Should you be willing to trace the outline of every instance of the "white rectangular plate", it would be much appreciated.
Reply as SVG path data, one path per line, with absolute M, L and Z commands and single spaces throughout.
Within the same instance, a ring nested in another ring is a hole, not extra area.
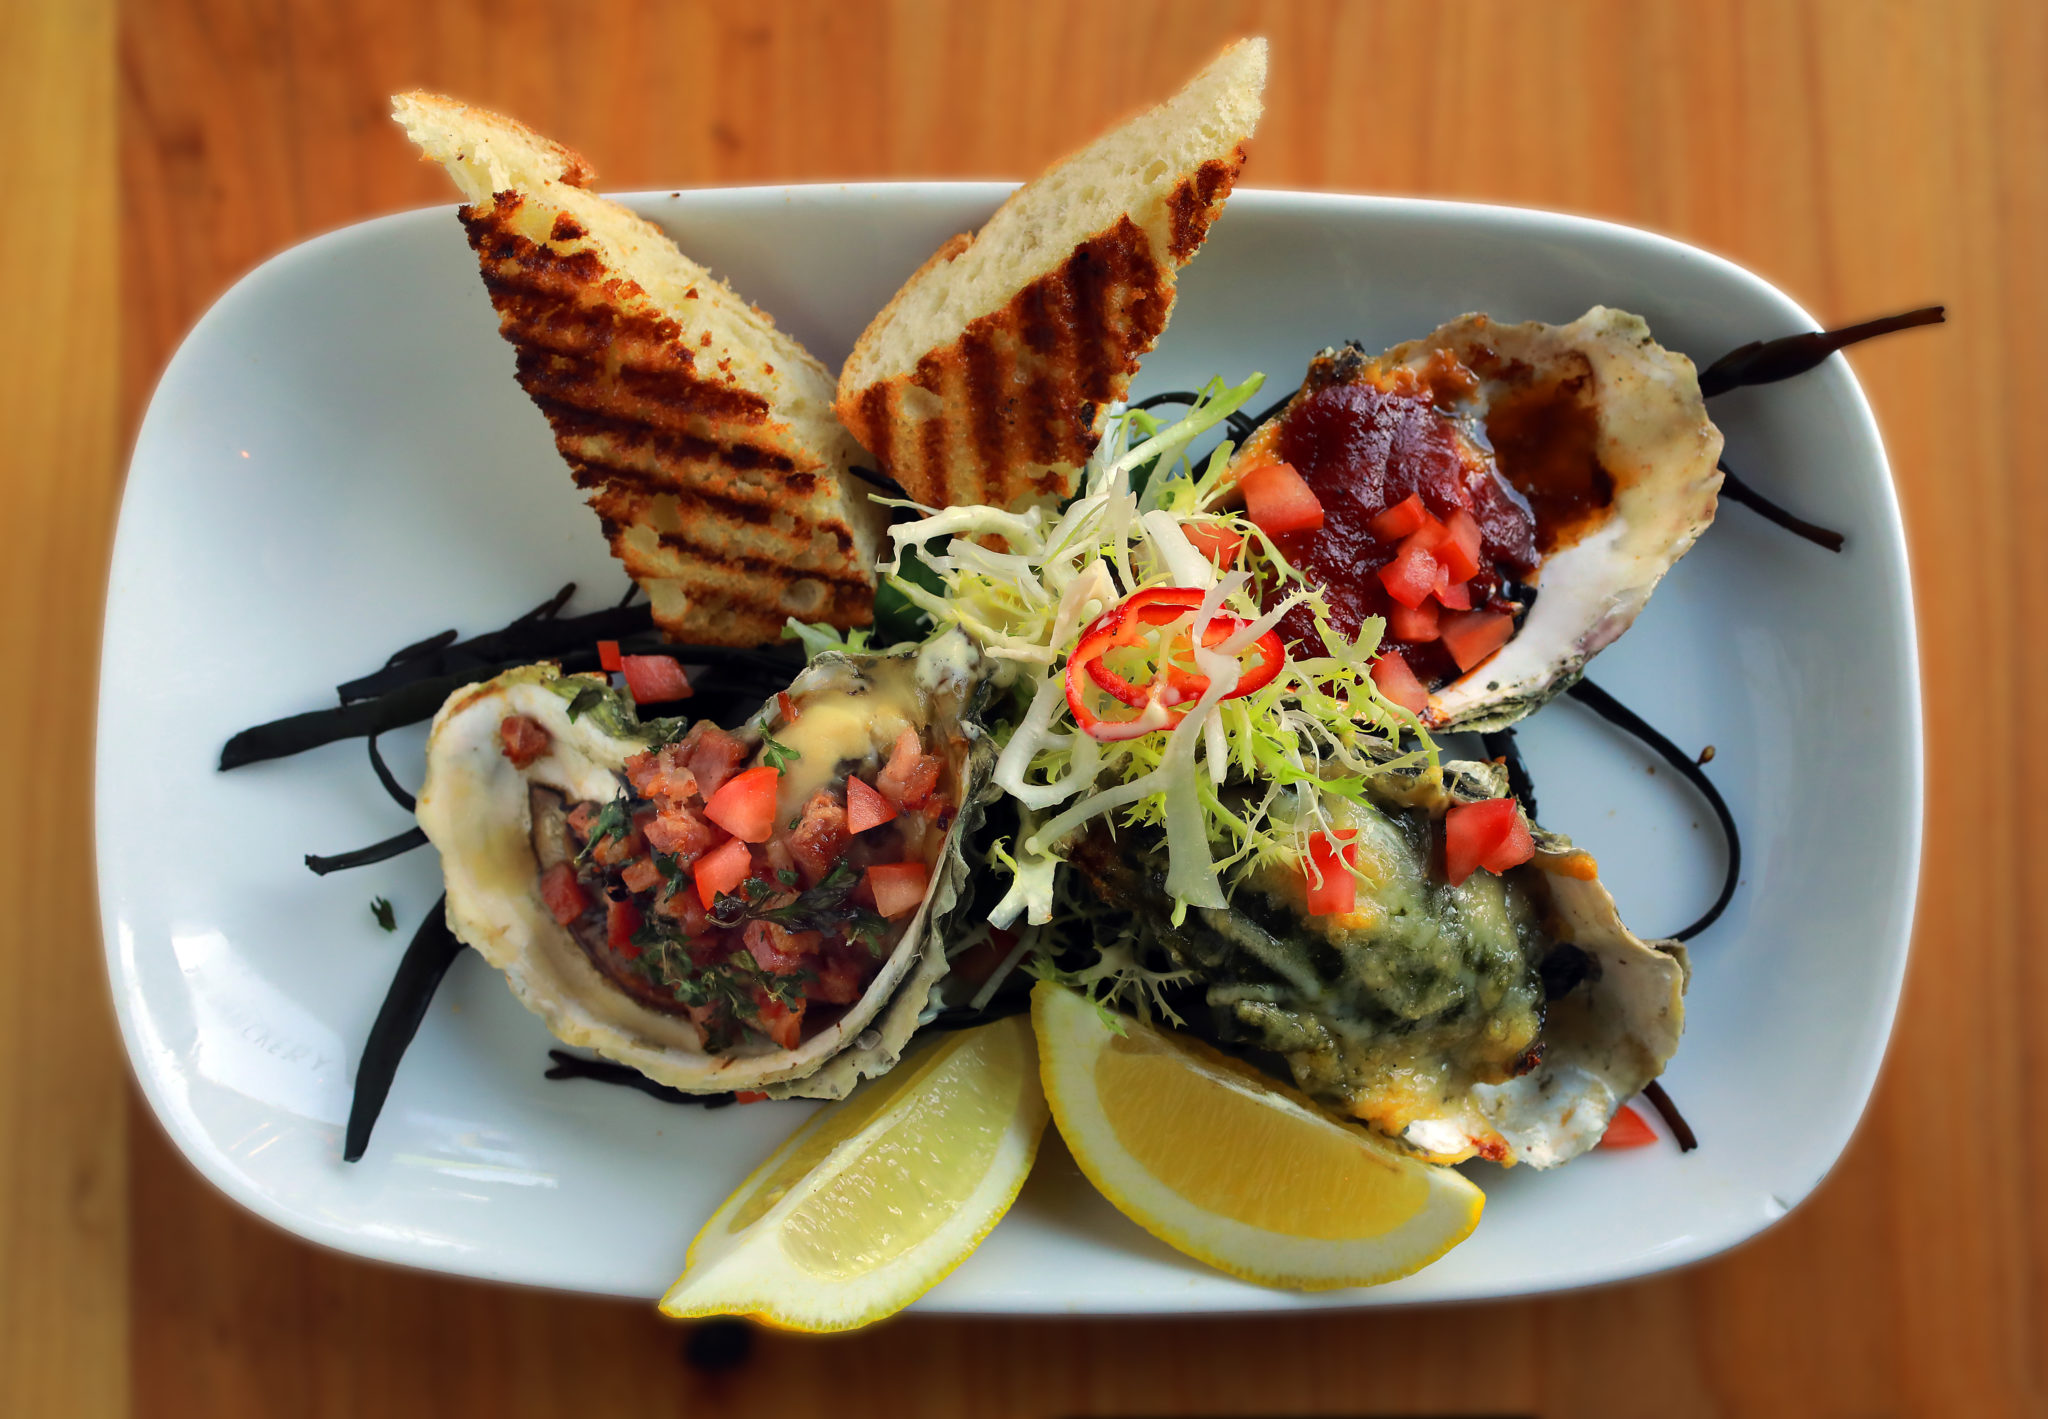
M 222 741 L 242 726 L 331 703 L 331 687 L 440 628 L 493 629 L 574 578 L 581 611 L 615 599 L 625 583 L 513 374 L 459 224 L 446 208 L 371 221 L 294 247 L 247 276 L 203 318 L 170 364 L 148 410 L 129 475 L 113 560 L 99 704 L 97 846 L 108 963 L 126 1045 L 155 1113 L 193 1164 L 240 1203 L 309 1240 L 365 1256 L 479 1277 L 652 1298 L 674 1277 L 696 1225 L 801 1116 L 801 1104 L 693 1111 L 599 1084 L 543 1082 L 549 1036 L 478 959 L 458 960 L 406 1060 L 363 1163 L 339 1160 L 355 1060 L 410 930 L 439 894 L 431 852 L 320 880 L 300 857 L 357 847 L 408 826 L 371 778 L 359 740 L 224 775 L 213 768 Z M 921 1308 L 978 1313 L 1249 1311 L 1498 1297 L 1636 1276 L 1712 1254 L 1763 1229 L 1810 1193 L 1840 1153 L 1867 1100 L 1897 1005 L 1918 868 L 1921 774 L 1918 684 L 1903 537 L 1878 433 L 1845 361 L 1792 381 L 1715 400 L 1731 464 L 1758 486 L 1849 537 L 1840 557 L 1800 542 L 1732 503 L 1593 675 L 1684 747 L 1717 747 L 1711 770 L 1744 829 L 1746 875 L 1732 910 L 1694 945 L 1686 1040 L 1666 1079 L 1702 1146 L 1593 1154 L 1551 1175 L 1473 1165 L 1489 1206 L 1474 1238 L 1422 1274 L 1379 1289 L 1304 1296 L 1258 1290 L 1179 1257 L 1097 1198 L 1055 1142 L 1010 1218 Z M 1598 302 L 1644 314 L 1661 341 L 1705 363 L 1741 343 L 1814 326 L 1786 296 L 1727 262 L 1660 237 L 1564 216 L 1430 202 L 1242 191 L 1185 277 L 1173 320 L 1134 394 L 1267 371 L 1269 397 L 1291 388 L 1314 350 L 1351 337 L 1376 350 L 1466 311 L 1566 322 Z M 977 226 L 1008 189 L 990 183 L 771 188 L 645 195 L 627 199 L 834 365 L 902 280 L 948 235 Z M 1713 897 L 1721 853 L 1704 805 L 1633 743 L 1562 701 L 1523 730 L 1545 821 L 1596 854 L 1629 922 L 1646 937 L 1677 929 Z M 420 733 L 385 739 L 402 777 L 415 776 Z M 397 904 L 396 936 L 371 923 L 373 895 Z

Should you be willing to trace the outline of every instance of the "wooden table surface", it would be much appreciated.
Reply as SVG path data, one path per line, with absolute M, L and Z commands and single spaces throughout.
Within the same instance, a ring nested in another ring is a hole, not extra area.
M 1 229 L 0 530 L 0 662 L 21 672 L 0 708 L 17 804 L 0 827 L 0 899 L 16 902 L 0 958 L 0 1415 L 695 1414 L 747 1409 L 792 1415 L 1412 1413 L 1930 1415 L 2039 1414 L 2048 1399 L 2048 1227 L 2038 1203 L 2048 1143 L 2048 947 L 2031 884 L 2048 848 L 2048 815 L 2025 808 L 2048 783 L 2048 655 L 2018 593 L 2048 534 L 2037 425 L 2048 380 L 2048 9 L 2036 0 L 1972 3 L 1389 3 L 611 4 L 390 0 L 0 0 L 0 169 L 12 204 Z M 1760 271 L 1831 322 L 1946 301 L 1952 324 L 1864 348 L 1853 359 L 1884 425 L 1909 526 L 1933 744 L 1920 924 L 1904 1007 L 1874 1106 L 1834 1176 L 1788 1220 L 1737 1252 L 1664 1278 L 1576 1295 L 1475 1307 L 1262 1321 L 1008 1323 L 908 1318 L 848 1339 L 763 1338 L 739 1370 L 705 1373 L 652 1308 L 449 1281 L 352 1262 L 275 1233 L 209 1190 L 169 1147 L 131 1086 L 112 1021 L 91 912 L 90 703 L 107 552 L 126 453 L 152 380 L 203 307 L 252 264 L 318 230 L 449 195 L 385 118 L 387 94 L 420 83 L 508 110 L 585 151 L 619 188 L 835 177 L 1026 175 L 1180 79 L 1229 36 L 1271 38 L 1273 75 L 1247 183 L 1473 198 L 1573 210 L 1663 230 Z

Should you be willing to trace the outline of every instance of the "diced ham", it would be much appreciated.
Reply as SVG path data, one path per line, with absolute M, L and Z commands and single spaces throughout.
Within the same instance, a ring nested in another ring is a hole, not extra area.
M 540 895 L 551 915 L 560 925 L 567 926 L 581 917 L 590 905 L 589 897 L 578 880 L 573 864 L 567 861 L 557 863 L 542 874 L 539 884 Z
M 694 937 L 702 934 L 708 927 L 707 913 L 692 886 L 680 882 L 658 899 L 655 909 L 657 913 L 679 923 L 687 935 Z
M 826 1004 L 845 1005 L 857 1001 L 863 992 L 866 977 L 876 964 L 875 959 L 867 949 L 856 942 L 831 947 L 822 959 L 813 963 L 814 980 L 806 987 L 807 998 Z
M 924 754 L 916 730 L 904 729 L 893 747 L 890 760 L 877 776 L 875 786 L 885 798 L 903 808 L 916 810 L 924 805 L 937 785 L 943 764 L 937 756 Z
M 821 934 L 815 931 L 792 933 L 773 923 L 760 920 L 751 920 L 744 927 L 743 941 L 750 953 L 763 970 L 775 974 L 790 974 L 804 968 L 806 954 L 816 951 L 822 940 Z
M 660 806 L 667 803 L 683 804 L 698 796 L 698 782 L 687 766 L 680 745 L 665 745 L 658 751 L 635 754 L 626 761 L 625 771 L 631 785 L 638 794 Z
M 646 854 L 649 845 L 643 829 L 654 822 L 652 814 L 642 813 L 634 816 L 630 830 L 623 836 L 606 836 L 590 849 L 593 860 L 607 867 L 621 866 Z
M 798 826 L 788 838 L 788 851 L 810 881 L 822 879 L 848 850 L 852 841 L 848 828 L 848 813 L 828 791 L 820 789 L 804 805 Z
M 747 756 L 746 747 L 737 739 L 706 720 L 693 727 L 679 745 L 683 760 L 694 777 L 698 792 L 708 800 L 730 778 Z
M 661 810 L 645 829 L 646 841 L 657 851 L 674 858 L 684 866 L 688 866 L 718 843 L 724 834 L 700 818 L 687 807 L 676 805 Z
M 502 752 L 515 768 L 523 769 L 549 752 L 553 738 L 545 726 L 528 716 L 515 714 L 507 716 L 499 722 L 498 731 Z

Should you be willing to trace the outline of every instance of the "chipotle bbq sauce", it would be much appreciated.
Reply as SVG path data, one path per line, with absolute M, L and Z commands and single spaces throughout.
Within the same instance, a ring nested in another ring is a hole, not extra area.
M 1439 352 L 1425 370 L 1371 371 L 1339 356 L 1339 380 L 1311 388 L 1289 405 L 1264 443 L 1263 458 L 1291 464 L 1318 497 L 1326 515 L 1321 529 L 1275 538 L 1278 548 L 1305 577 L 1323 586 L 1334 630 L 1349 637 L 1369 616 L 1385 616 L 1392 603 L 1375 572 L 1395 558 L 1400 541 L 1381 541 L 1370 532 L 1371 519 L 1415 493 L 1439 520 L 1463 509 L 1481 528 L 1480 572 L 1470 582 L 1474 607 L 1512 613 L 1506 583 L 1528 579 L 1546 553 L 1568 543 L 1612 501 L 1614 485 L 1595 455 L 1590 369 L 1574 377 L 1533 382 L 1528 369 L 1478 350 L 1473 360 L 1496 384 L 1485 429 L 1494 457 L 1474 445 L 1446 409 L 1477 388 L 1477 375 L 1447 352 Z M 1383 643 L 1399 652 L 1424 684 L 1435 687 L 1457 677 L 1458 667 L 1440 642 L 1408 643 L 1389 635 Z M 1280 622 L 1283 638 L 1312 647 L 1319 645 L 1307 608 L 1296 608 Z

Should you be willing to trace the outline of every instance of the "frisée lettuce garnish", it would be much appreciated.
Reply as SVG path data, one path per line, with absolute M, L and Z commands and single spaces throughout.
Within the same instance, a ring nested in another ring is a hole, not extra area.
M 1232 387 L 1213 379 L 1182 417 L 1167 423 L 1140 409 L 1114 410 L 1074 498 L 1060 510 L 897 504 L 920 515 L 893 527 L 887 585 L 931 619 L 935 634 L 957 626 L 984 652 L 1014 703 L 994 728 L 1001 749 L 993 781 L 1016 802 L 1022 824 L 1014 840 L 995 844 L 994 860 L 1011 878 L 989 921 L 997 927 L 1051 920 L 1063 844 L 1095 819 L 1162 830 L 1176 922 L 1192 907 L 1224 907 L 1224 884 L 1271 862 L 1307 863 L 1312 835 L 1341 828 L 1347 799 L 1364 806 L 1367 783 L 1392 770 L 1437 764 L 1436 749 L 1416 716 L 1381 695 L 1370 673 L 1384 624 L 1372 617 L 1353 638 L 1334 632 L 1321 590 L 1305 582 L 1266 533 L 1232 507 L 1231 442 L 1225 439 L 1196 467 L 1190 450 L 1258 391 L 1262 375 Z M 1277 646 L 1274 628 L 1295 607 L 1307 608 L 1320 643 Z M 814 654 L 832 642 L 808 628 L 798 632 Z M 1091 649 L 1077 662 L 1076 649 L 1094 631 Z M 1144 608 L 1117 621 L 1120 607 Z

